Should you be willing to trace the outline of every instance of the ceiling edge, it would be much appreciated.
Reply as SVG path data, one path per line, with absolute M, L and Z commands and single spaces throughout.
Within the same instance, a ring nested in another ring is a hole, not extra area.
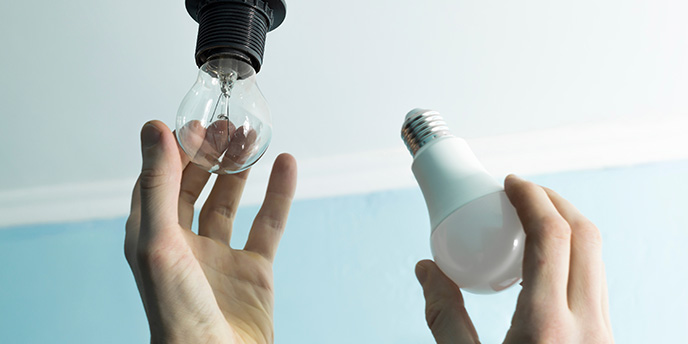
M 661 117 L 592 123 L 468 140 L 475 153 L 491 173 L 500 179 L 510 173 L 528 176 L 578 170 L 587 170 L 688 159 L 688 116 L 675 117 Z M 5 228 L 24 225 L 71 222 L 98 219 L 122 217 L 128 215 L 131 190 L 136 177 L 93 183 L 67 184 L 0 192 L 0 226 Z M 410 169 L 412 158 L 399 141 L 399 148 L 303 160 L 299 160 L 299 173 L 296 200 L 313 199 L 417 187 Z M 253 170 L 245 189 L 241 205 L 256 205 L 261 203 L 269 174 L 269 164 L 260 164 Z M 197 204 L 202 204 L 210 191 L 206 187 Z

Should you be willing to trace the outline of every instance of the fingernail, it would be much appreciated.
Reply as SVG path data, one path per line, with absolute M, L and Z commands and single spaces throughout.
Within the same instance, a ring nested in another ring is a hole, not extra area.
M 152 146 L 156 144 L 160 141 L 161 133 L 152 123 L 148 122 L 144 126 L 141 131 L 141 138 L 142 146 L 146 148 Z
M 427 271 L 423 266 L 419 265 L 418 264 L 415 270 L 417 278 L 421 285 L 424 283 L 427 278 Z
M 513 182 L 523 182 L 526 180 L 515 174 L 511 174 L 509 175 L 508 175 L 505 181 L 505 185 L 510 180 Z
M 526 180 L 521 177 L 515 174 L 512 174 L 508 176 L 511 178 L 519 181 L 523 181 Z

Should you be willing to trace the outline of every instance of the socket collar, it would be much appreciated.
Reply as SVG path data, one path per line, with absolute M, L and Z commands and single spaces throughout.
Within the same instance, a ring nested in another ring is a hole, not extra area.
M 284 21 L 286 14 L 286 5 L 284 0 L 186 0 L 186 8 L 190 15 L 199 25 L 195 57 L 196 62 L 199 67 L 212 57 L 218 55 L 231 56 L 249 63 L 258 73 L 262 64 L 267 32 L 276 28 Z

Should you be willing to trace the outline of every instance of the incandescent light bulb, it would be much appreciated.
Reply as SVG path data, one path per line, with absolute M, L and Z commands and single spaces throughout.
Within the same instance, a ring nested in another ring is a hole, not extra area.
M 516 283 L 521 277 L 525 233 L 514 208 L 507 197 L 502 186 L 486 171 L 463 139 L 453 136 L 437 111 L 415 109 L 407 114 L 402 130 L 402 137 L 414 159 L 412 169 L 426 201 L 431 223 L 431 247 L 434 259 L 441 270 L 461 288 L 470 292 L 484 294 L 501 291 Z
M 218 56 L 210 59 L 201 66 L 197 80 L 180 105 L 176 122 L 177 137 L 180 145 L 193 163 L 208 171 L 220 174 L 236 173 L 251 167 L 267 150 L 271 137 L 271 123 L 268 105 L 256 82 L 256 74 L 252 66 L 247 63 L 228 56 Z
M 186 0 L 186 7 L 191 16 L 199 25 L 195 57 L 199 70 L 197 81 L 183 99 L 176 118 L 176 134 L 179 144 L 192 162 L 207 171 L 222 174 L 237 173 L 247 169 L 257 162 L 268 148 L 273 133 L 268 105 L 257 85 L 256 76 L 262 65 L 267 32 L 276 29 L 286 17 L 286 3 L 282 0 Z

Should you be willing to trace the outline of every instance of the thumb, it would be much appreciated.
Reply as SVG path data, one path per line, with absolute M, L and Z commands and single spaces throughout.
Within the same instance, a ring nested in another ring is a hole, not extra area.
M 174 137 L 168 128 L 161 121 L 152 121 L 145 124 L 141 131 L 142 169 L 139 179 L 140 185 L 141 209 L 141 234 L 151 238 L 166 228 L 170 228 L 178 223 L 177 205 L 181 178 L 181 161 Z
M 432 260 L 422 260 L 416 266 L 416 275 L 423 289 L 426 305 L 426 321 L 435 339 L 438 344 L 453 343 L 479 343 L 478 336 L 476 331 L 464 306 L 464 300 L 459 289 L 439 268 Z

